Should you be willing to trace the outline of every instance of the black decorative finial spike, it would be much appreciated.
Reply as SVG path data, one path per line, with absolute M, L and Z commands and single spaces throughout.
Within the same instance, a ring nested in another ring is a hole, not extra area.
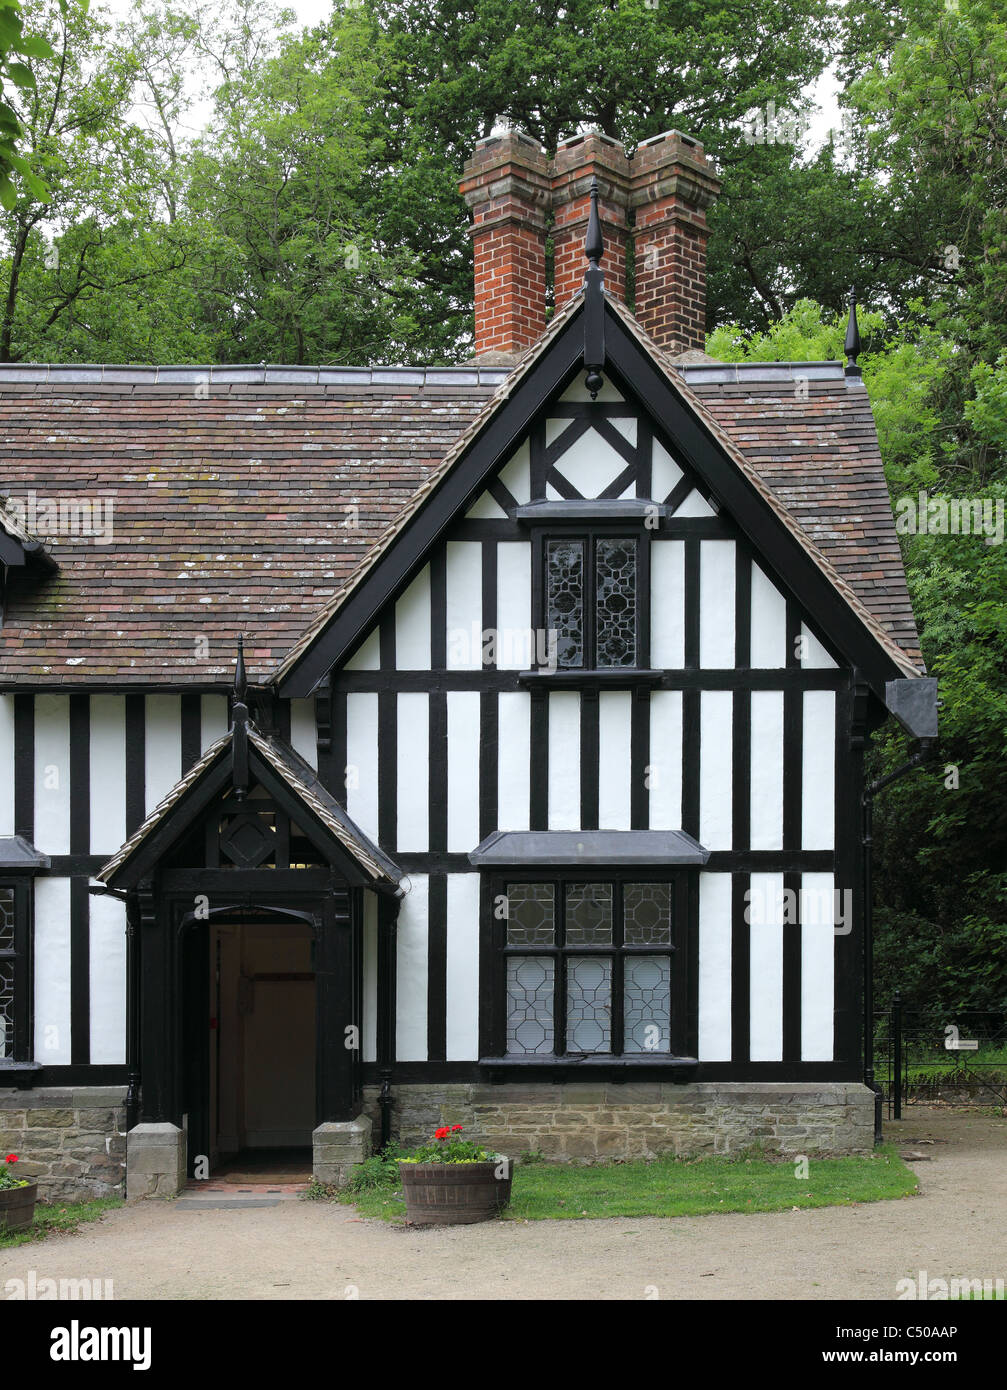
M 243 651 L 243 634 L 238 634 L 238 647 L 235 670 L 233 689 L 234 702 L 244 704 L 247 691 L 247 681 Z
M 861 376 L 861 370 L 857 363 L 857 358 L 861 351 L 861 341 L 857 316 L 857 302 L 855 290 L 851 289 L 849 300 L 849 316 L 844 346 L 847 361 L 845 372 L 847 376 Z
M 593 175 L 590 190 L 590 208 L 585 241 L 585 255 L 592 267 L 598 268 L 604 252 L 604 246 L 598 209 L 598 186 L 597 175 Z
M 239 633 L 231 710 L 232 724 L 232 778 L 236 800 L 241 801 L 246 798 L 249 782 L 248 753 L 248 729 L 247 682 L 243 651 L 243 637 Z
M 599 264 L 604 250 L 598 206 L 598 177 L 593 174 L 590 190 L 590 209 L 585 240 L 585 253 L 588 263 L 585 279 L 585 334 L 584 363 L 587 370 L 585 384 L 593 401 L 603 385 L 601 370 L 605 363 L 604 320 L 604 276 Z

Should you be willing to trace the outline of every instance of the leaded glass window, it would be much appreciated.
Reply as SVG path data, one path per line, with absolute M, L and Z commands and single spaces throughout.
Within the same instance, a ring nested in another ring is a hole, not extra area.
M 598 877 L 543 881 L 513 880 L 497 885 L 507 911 L 499 915 L 506 924 L 498 938 L 505 962 L 503 1048 L 508 1056 L 599 1054 L 617 1056 L 673 1053 L 673 1022 L 681 1026 L 684 1009 L 674 1004 L 677 901 L 682 898 L 680 881 Z
M 628 539 L 600 538 L 595 539 L 595 599 L 597 607 L 596 626 L 596 663 L 599 668 L 634 666 L 637 661 L 637 568 L 636 541 Z
M 25 940 L 28 885 L 0 884 L 0 1058 L 17 1058 L 26 1045 L 27 1005 L 28 984 L 25 978 L 26 949 Z
M 580 667 L 584 666 L 585 634 L 584 590 L 584 541 L 548 541 L 546 549 L 546 569 L 547 601 L 546 624 L 547 630 L 556 634 L 556 659 L 560 667 Z
M 635 668 L 641 662 L 640 565 L 640 541 L 637 537 L 589 533 L 583 536 L 545 539 L 542 554 L 544 622 L 559 669 L 594 669 Z

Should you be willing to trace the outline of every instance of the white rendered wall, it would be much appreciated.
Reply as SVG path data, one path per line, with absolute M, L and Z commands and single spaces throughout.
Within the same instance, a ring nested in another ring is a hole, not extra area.
M 599 696 L 599 782 L 598 822 L 601 829 L 626 830 L 631 829 L 631 783 L 632 779 L 631 734 L 632 692 L 602 692 Z
M 731 691 L 702 691 L 700 698 L 700 843 L 710 850 L 728 850 L 732 844 L 733 695 Z
M 753 668 L 773 668 L 786 666 L 787 660 L 786 637 L 786 601 L 783 595 L 771 582 L 761 568 L 753 561 L 751 581 L 751 664 Z
M 395 605 L 396 668 L 402 670 L 429 670 L 431 662 L 431 598 L 429 566 L 425 566 L 419 573 Z
M 478 873 L 448 875 L 447 880 L 446 1012 L 446 1057 L 448 1061 L 477 1060 L 479 1053 L 478 1011 L 479 1007 L 479 937 L 480 877 Z
M 0 836 L 11 836 L 15 833 L 14 814 L 14 695 L 0 695 Z
M 399 1061 L 425 1060 L 427 1055 L 428 912 L 428 879 L 426 875 L 410 875 L 410 888 L 402 900 L 397 923 L 396 944 L 396 1055 Z
M 92 1064 L 120 1064 L 126 1061 L 126 926 L 125 904 L 114 898 L 102 895 L 91 895 L 89 900 L 90 1060 Z
M 530 696 L 524 692 L 500 692 L 498 699 L 498 828 L 511 831 L 528 829 L 530 802 Z
M 627 469 L 627 460 L 604 438 L 593 428 L 584 432 L 556 461 L 556 470 L 575 487 L 583 498 L 597 498 Z M 565 427 L 572 422 L 565 420 L 561 422 L 548 421 L 550 425 L 561 424 Z M 558 498 L 560 494 L 554 492 L 554 496 Z
M 750 995 L 749 1006 L 750 1028 L 750 1060 L 755 1061 L 780 1061 L 783 1055 L 783 873 L 753 873 L 750 877 Z
M 651 665 L 656 669 L 681 669 L 684 665 L 684 641 L 685 619 L 684 596 L 684 542 L 665 540 L 651 544 Z
M 752 691 L 751 698 L 750 836 L 750 848 L 757 850 L 783 849 L 784 733 L 784 696 L 782 691 Z
M 402 692 L 397 695 L 397 825 L 396 849 L 407 852 L 423 852 L 429 848 L 429 696 L 422 692 Z
M 346 784 L 347 810 L 350 817 L 365 834 L 376 840 L 378 833 L 378 694 L 369 692 L 352 692 L 347 695 L 347 761 Z
M 126 765 L 125 698 L 121 696 L 102 694 L 90 698 L 90 849 L 93 854 L 114 853 L 126 841 Z
M 700 544 L 700 600 L 699 665 L 707 669 L 729 669 L 735 665 L 735 542 L 731 540 L 702 540 Z
M 71 987 L 70 983 L 71 947 L 70 914 L 70 880 L 66 878 L 38 878 L 35 883 L 35 917 L 34 950 L 35 1059 L 45 1065 L 69 1064 L 71 1060 Z
M 315 713 L 315 701 L 313 697 L 290 699 L 291 747 L 313 768 L 317 768 L 317 731 Z
M 448 793 L 447 846 L 449 852 L 467 852 L 475 848 L 479 840 L 479 808 L 480 716 L 480 696 L 478 691 L 452 691 L 447 694 Z
M 700 1061 L 728 1061 L 731 1057 L 731 954 L 732 932 L 732 883 L 730 874 L 716 873 L 701 873 L 699 877 L 699 981 L 698 1056 Z
M 834 964 L 835 942 L 834 903 L 834 879 L 831 873 L 804 873 L 801 885 L 801 1055 L 802 1061 L 832 1061 L 834 1049 Z
M 803 695 L 802 790 L 802 847 L 806 850 L 826 850 L 834 848 L 835 806 L 836 696 L 834 691 L 806 691 Z
M 649 769 L 650 829 L 682 829 L 682 695 L 680 691 L 654 690 L 650 696 L 650 754 Z
M 70 850 L 70 772 L 69 697 L 60 695 L 40 695 L 35 698 L 35 742 L 34 775 L 35 779 L 34 842 L 37 848 L 47 854 L 67 854 Z
M 516 542 L 499 542 L 496 549 L 497 561 L 496 666 L 500 669 L 525 670 L 533 665 L 532 633 L 530 626 L 531 604 L 531 546 L 528 541 Z
M 203 694 L 200 701 L 200 734 L 201 752 L 205 752 L 210 745 L 227 732 L 229 726 L 227 697 L 223 695 Z
M 548 697 L 549 762 L 548 775 L 548 829 L 553 830 L 580 829 L 580 696 L 576 691 L 552 692 Z
M 446 626 L 447 666 L 449 670 L 478 670 L 482 664 L 482 546 L 480 542 L 454 541 L 446 543 Z
M 145 810 L 148 815 L 172 789 L 182 775 L 181 756 L 181 696 L 157 694 L 145 696 L 146 741 L 145 752 Z

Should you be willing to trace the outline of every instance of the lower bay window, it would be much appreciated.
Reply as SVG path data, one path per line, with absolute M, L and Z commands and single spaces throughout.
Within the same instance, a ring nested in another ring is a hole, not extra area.
M 492 885 L 501 1008 L 496 1053 L 511 1059 L 598 1055 L 634 1059 L 682 1053 L 685 1022 L 684 933 L 685 907 L 684 874 L 651 879 L 641 874 L 616 877 L 597 870 L 586 877 L 508 877 Z

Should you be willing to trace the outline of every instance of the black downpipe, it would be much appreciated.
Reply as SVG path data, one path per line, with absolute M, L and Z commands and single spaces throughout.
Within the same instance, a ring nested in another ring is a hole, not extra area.
M 875 1094 L 874 1137 L 876 1147 L 882 1140 L 882 1111 L 883 1091 L 875 1078 L 874 1055 L 874 960 L 872 856 L 873 838 L 873 806 L 875 796 L 882 790 L 920 766 L 931 756 L 935 741 L 931 739 L 921 739 L 916 752 L 904 764 L 866 786 L 861 797 L 864 892 L 863 986 L 864 1016 L 864 1084 Z

